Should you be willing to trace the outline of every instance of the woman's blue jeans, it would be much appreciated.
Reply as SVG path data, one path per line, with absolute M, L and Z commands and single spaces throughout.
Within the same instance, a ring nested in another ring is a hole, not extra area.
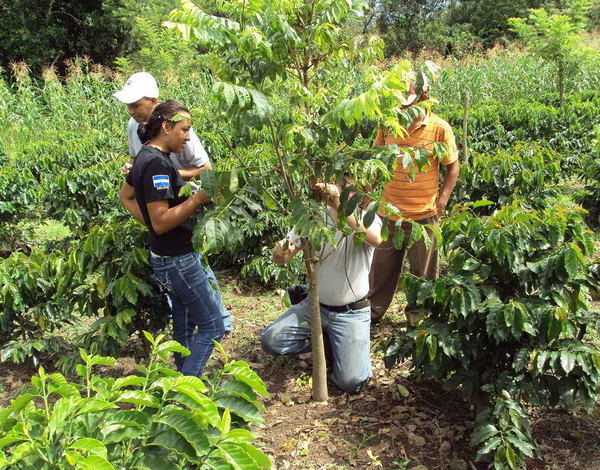
M 224 334 L 224 328 L 222 312 L 220 306 L 215 300 L 213 292 L 199 254 L 195 252 L 183 255 L 168 257 L 159 257 L 151 256 L 151 263 L 156 277 L 169 288 L 169 294 L 172 302 L 173 334 L 175 340 L 190 350 L 190 355 L 183 357 L 179 354 L 175 354 L 175 362 L 178 370 L 184 375 L 201 377 L 204 368 L 214 348 L 213 340 L 220 340 Z

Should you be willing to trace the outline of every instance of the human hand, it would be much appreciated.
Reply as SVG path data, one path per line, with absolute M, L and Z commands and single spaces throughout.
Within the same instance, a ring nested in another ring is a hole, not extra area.
M 121 169 L 123 175 L 126 176 L 130 171 L 133 165 L 131 163 L 127 162 L 128 163 L 125 163 Z
M 341 193 L 340 189 L 337 185 L 329 183 L 316 183 L 315 188 L 323 198 L 327 205 L 335 209 L 339 208 L 340 202 L 339 200 Z
M 437 198 L 436 203 L 436 211 L 438 215 L 442 215 L 445 212 L 448 200 L 448 197 L 446 197 L 442 195 L 441 195 Z

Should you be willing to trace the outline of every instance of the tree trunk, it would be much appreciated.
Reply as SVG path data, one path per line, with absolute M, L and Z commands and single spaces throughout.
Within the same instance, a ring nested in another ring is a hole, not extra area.
M 465 90 L 462 94 L 462 98 L 464 110 L 463 121 L 463 153 L 464 161 L 467 166 L 469 165 L 468 146 L 468 131 L 469 109 L 469 93 Z
M 562 63 L 558 63 L 558 80 L 559 102 L 559 106 L 563 106 L 564 86 L 564 68 Z
M 313 372 L 312 376 L 313 382 L 313 399 L 316 401 L 326 401 L 328 397 L 325 353 L 324 350 L 324 342 L 320 314 L 318 290 L 318 264 L 314 257 L 314 253 L 307 239 L 302 239 L 302 246 L 304 257 L 308 282 L 308 290 L 310 313 L 311 338 L 312 352 Z

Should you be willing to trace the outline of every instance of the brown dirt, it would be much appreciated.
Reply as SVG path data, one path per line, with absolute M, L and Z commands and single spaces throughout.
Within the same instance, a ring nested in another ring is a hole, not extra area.
M 468 403 L 432 383 L 418 383 L 410 379 L 409 363 L 388 372 L 383 365 L 381 347 L 393 329 L 404 327 L 398 314 L 394 314 L 372 329 L 372 353 L 374 377 L 362 394 L 354 396 L 343 394 L 330 384 L 330 398 L 325 404 L 311 401 L 310 377 L 311 365 L 309 357 L 274 358 L 262 352 L 259 339 L 260 331 L 274 319 L 282 308 L 277 294 L 245 286 L 231 276 L 220 276 L 226 303 L 235 315 L 235 331 L 223 340 L 223 345 L 231 358 L 247 360 L 254 367 L 267 385 L 271 397 L 266 400 L 265 425 L 254 427 L 260 447 L 272 457 L 276 470 L 331 470 L 370 469 L 393 470 L 409 469 L 422 470 L 451 469 L 480 470 L 488 467 L 472 462 L 473 450 L 468 443 L 473 414 Z M 544 460 L 530 462 L 528 468 L 535 470 L 600 470 L 600 409 L 590 416 L 580 411 L 543 408 L 531 410 L 531 422 L 535 436 L 544 454 Z M 35 369 L 27 365 L 0 364 L 0 407 L 5 405 L 28 386 Z M 132 358 L 120 358 L 118 371 L 105 371 L 111 375 L 130 374 L 136 364 Z M 215 356 L 208 365 L 208 372 L 223 360 Z

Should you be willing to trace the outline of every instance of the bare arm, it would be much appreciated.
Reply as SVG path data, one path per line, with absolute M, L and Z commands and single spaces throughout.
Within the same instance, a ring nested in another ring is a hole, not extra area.
M 273 259 L 277 265 L 284 265 L 298 253 L 301 249 L 296 247 L 290 240 L 286 238 L 277 242 L 274 248 L 273 253 Z
M 184 202 L 174 207 L 169 208 L 168 200 L 163 200 L 151 202 L 147 204 L 150 219 L 154 232 L 160 235 L 163 234 L 185 222 L 196 210 L 200 205 L 209 203 L 212 200 L 206 191 L 200 190 L 195 194 Z
M 134 188 L 124 181 L 121 189 L 119 194 L 119 198 L 121 203 L 132 216 L 141 223 L 145 226 L 145 222 L 144 220 L 135 196 L 135 192 Z
M 452 192 L 456 184 L 459 175 L 459 171 L 460 165 L 458 159 L 454 162 L 446 165 L 446 175 L 436 203 L 437 211 L 438 214 L 442 213 L 445 211 L 447 203 Z
M 198 177 L 201 171 L 208 169 L 213 169 L 211 164 L 209 161 L 200 167 L 192 167 L 184 169 L 179 169 L 178 171 L 182 178 L 187 181 L 194 179 Z

